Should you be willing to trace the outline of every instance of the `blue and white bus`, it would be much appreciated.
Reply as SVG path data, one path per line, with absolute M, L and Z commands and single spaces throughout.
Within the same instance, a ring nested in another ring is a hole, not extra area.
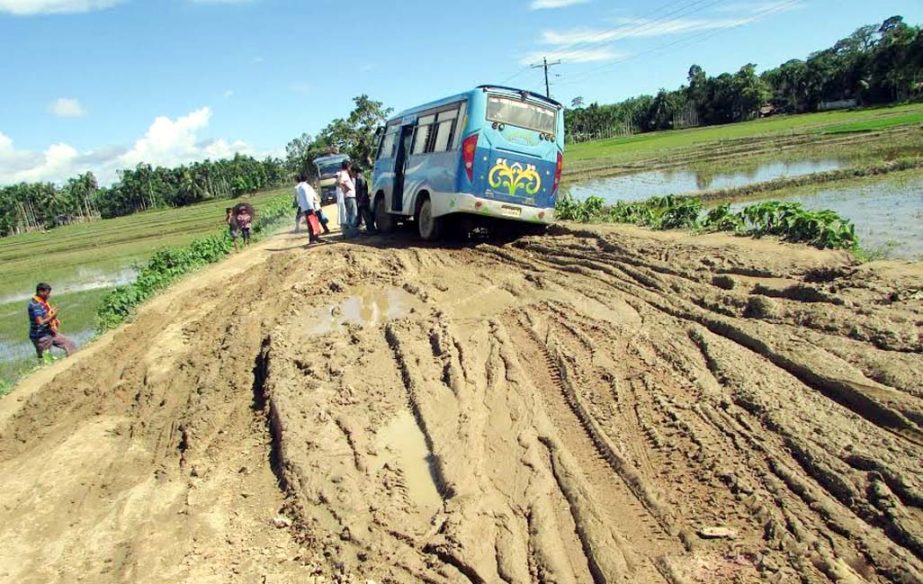
M 384 232 L 392 230 L 396 221 L 413 218 L 424 241 L 438 239 L 449 221 L 463 222 L 466 227 L 501 225 L 509 221 L 526 222 L 541 226 L 553 223 L 555 204 L 563 166 L 564 130 L 563 105 L 534 92 L 499 86 L 483 85 L 473 90 L 404 111 L 390 119 L 380 133 L 371 190 L 377 227 Z

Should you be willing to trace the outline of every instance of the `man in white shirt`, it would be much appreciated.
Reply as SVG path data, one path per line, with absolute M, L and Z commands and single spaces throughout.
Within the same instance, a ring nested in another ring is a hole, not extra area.
M 356 190 L 354 182 L 350 173 L 350 165 L 348 161 L 344 161 L 337 175 L 337 184 L 342 193 L 344 201 L 343 209 L 343 213 L 340 217 L 341 227 L 344 237 L 353 237 L 355 234 L 357 214 L 356 194 Z
M 295 188 L 296 198 L 297 203 L 302 213 L 306 218 L 307 222 L 310 243 L 320 241 L 319 234 L 317 227 L 317 221 L 316 212 L 318 208 L 316 204 L 316 193 L 307 181 L 306 177 L 302 175 L 298 177 L 298 183 Z

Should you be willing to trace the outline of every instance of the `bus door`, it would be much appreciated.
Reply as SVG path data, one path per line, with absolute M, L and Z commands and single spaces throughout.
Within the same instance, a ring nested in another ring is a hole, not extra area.
M 414 124 L 402 126 L 394 165 L 394 179 L 391 210 L 395 212 L 403 212 L 403 197 L 404 191 L 406 163 L 411 149 L 414 126 Z

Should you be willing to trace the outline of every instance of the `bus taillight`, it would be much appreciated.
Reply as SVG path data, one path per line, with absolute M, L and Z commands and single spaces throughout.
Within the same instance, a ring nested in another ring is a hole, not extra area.
M 462 148 L 464 165 L 469 181 L 473 182 L 473 171 L 474 159 L 479 135 L 476 133 L 463 140 Z
M 553 194 L 557 193 L 560 182 L 563 169 L 563 155 L 560 151 L 557 154 L 557 161 L 554 180 L 553 185 Z

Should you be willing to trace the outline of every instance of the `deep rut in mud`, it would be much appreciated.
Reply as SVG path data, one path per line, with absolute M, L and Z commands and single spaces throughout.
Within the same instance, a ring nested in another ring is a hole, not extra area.
M 691 582 L 923 582 L 923 539 L 921 475 L 923 269 L 915 265 L 856 266 L 846 255 L 766 242 L 601 228 L 495 244 L 434 248 L 396 239 L 266 252 L 263 260 L 143 313 L 94 359 L 80 362 L 33 395 L 5 425 L 0 442 L 4 471 L 40 458 L 75 475 L 41 498 L 21 480 L 6 480 L 5 526 L 38 518 L 33 529 L 3 530 L 7 551 L 0 566 L 8 575 L 43 574 L 34 581 L 66 580 L 75 555 L 95 581 L 190 581 L 222 574 L 232 581 L 300 582 L 319 575 L 341 582 L 524 583 Z M 97 465 L 68 464 L 72 443 L 100 444 L 80 454 Z M 90 554 L 73 542 L 91 537 L 105 545 Z M 117 520 L 96 530 L 91 523 L 103 515 Z M 94 504 L 69 506 L 74 498 Z

